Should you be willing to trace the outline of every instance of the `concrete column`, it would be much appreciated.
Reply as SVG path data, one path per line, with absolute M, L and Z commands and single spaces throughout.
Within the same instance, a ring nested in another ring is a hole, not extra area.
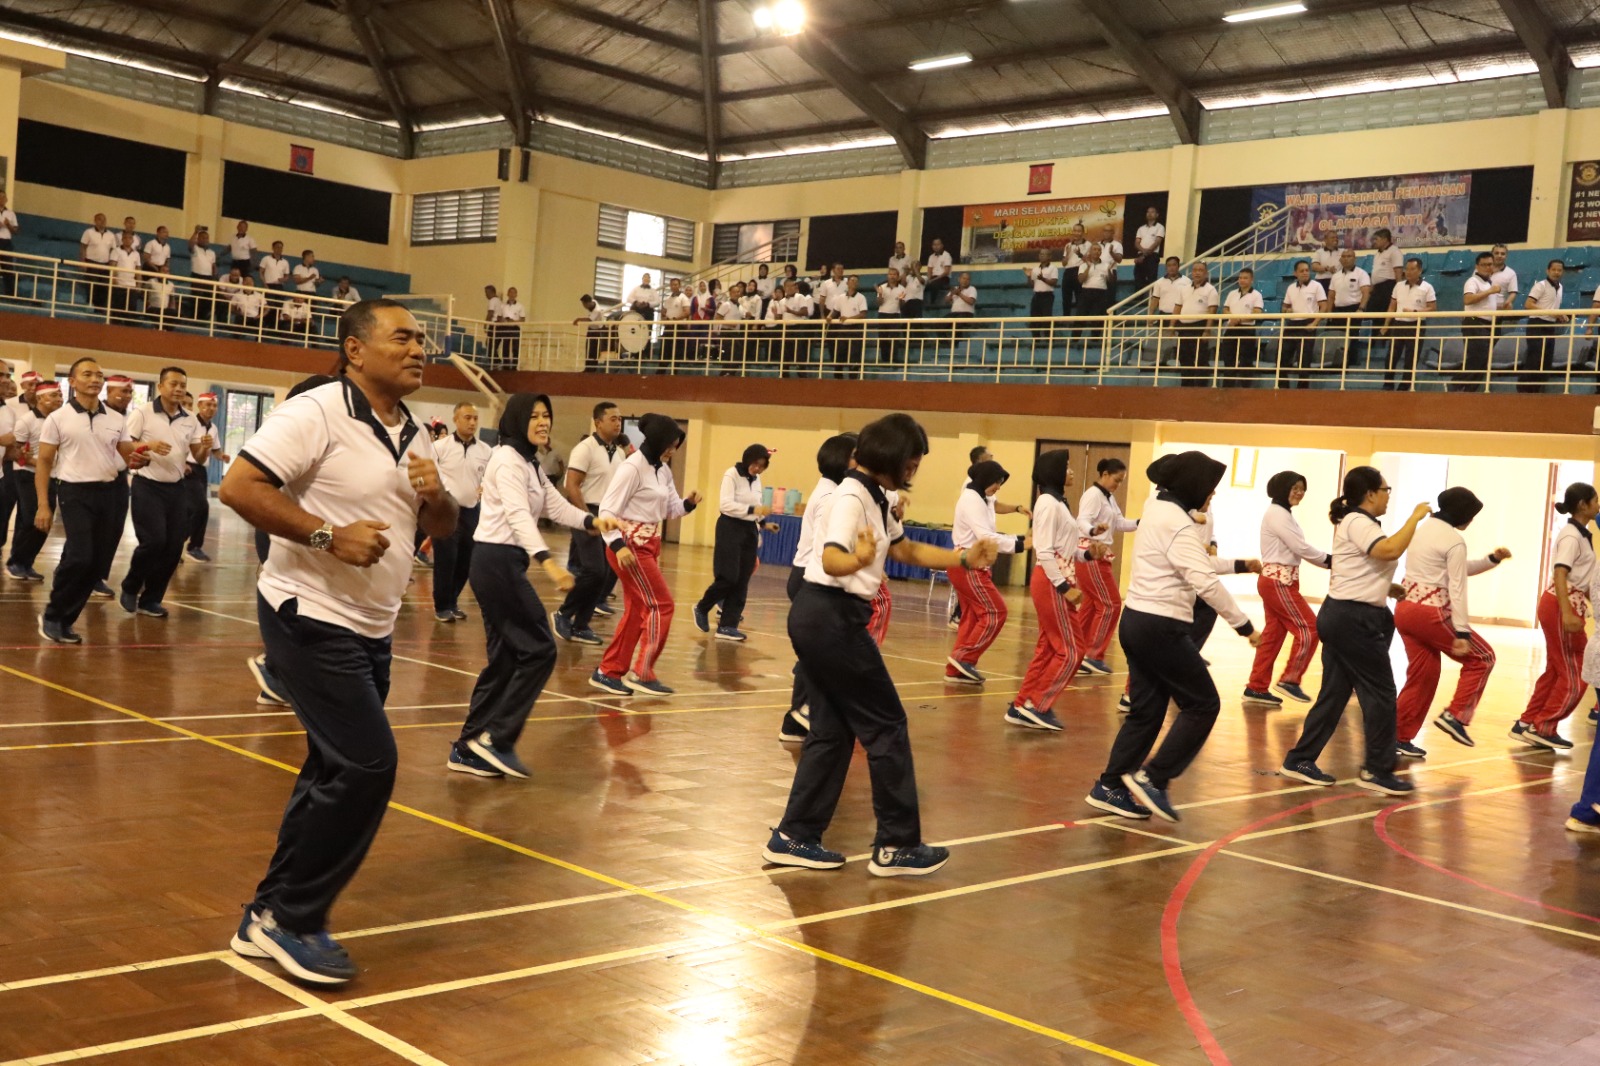
M 1542 111 L 1535 118 L 1536 126 L 1533 141 L 1533 160 L 1534 170 L 1527 242 L 1532 247 L 1556 247 L 1565 244 L 1565 232 L 1561 225 L 1564 217 L 1568 187 L 1567 137 L 1570 112 L 1564 109 Z
M 0 39 L 0 164 L 0 191 L 8 191 L 15 181 L 18 125 L 22 84 L 24 78 L 64 68 L 66 53 L 9 40 Z
M 1169 196 L 1165 223 L 1166 229 L 1165 253 L 1169 255 L 1176 254 L 1186 260 L 1198 250 L 1193 245 L 1198 209 L 1198 191 L 1195 187 L 1195 177 L 1198 154 L 1198 145 L 1177 145 L 1170 150 L 1170 158 L 1168 184 Z

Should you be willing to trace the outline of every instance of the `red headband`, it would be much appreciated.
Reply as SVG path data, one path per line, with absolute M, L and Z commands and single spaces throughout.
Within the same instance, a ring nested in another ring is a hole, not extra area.
M 37 386 L 36 391 L 60 391 L 60 384 L 54 381 L 44 381 Z
M 41 374 L 31 370 L 21 374 L 20 380 L 22 383 L 37 382 L 41 380 Z
M 197 400 L 207 400 L 216 401 L 218 397 L 214 392 L 205 392 L 198 395 Z
M 122 375 L 110 375 L 105 380 L 105 385 L 133 385 L 132 378 Z

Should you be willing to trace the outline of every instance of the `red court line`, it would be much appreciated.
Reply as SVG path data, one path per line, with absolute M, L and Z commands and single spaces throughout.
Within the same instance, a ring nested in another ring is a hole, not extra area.
M 91 642 L 81 646 L 59 645 L 42 640 L 28 645 L 0 645 L 0 651 L 46 651 L 69 652 L 132 650 L 152 650 L 224 648 L 254 648 L 260 650 L 260 641 L 222 642 L 189 641 L 165 643 L 132 643 L 110 644 Z
M 1404 857 L 1436 872 L 1501 896 L 1538 907 L 1547 911 L 1595 923 L 1600 923 L 1600 917 L 1563 908 L 1535 898 L 1524 896 L 1476 879 L 1433 862 L 1411 851 L 1394 839 L 1386 827 L 1391 814 L 1411 808 L 1412 804 L 1402 803 L 1385 808 L 1374 821 L 1374 832 L 1388 847 Z M 1553 780 L 1553 776 L 1538 780 Z
M 1179 919 L 1192 889 L 1214 856 L 1239 838 L 1257 831 L 1266 826 L 1323 804 L 1367 794 L 1362 792 L 1352 792 L 1323 797 L 1271 815 L 1239 828 L 1216 840 L 1198 855 L 1175 887 L 1163 911 L 1160 935 L 1163 967 L 1166 978 L 1180 1012 L 1213 1066 L 1231 1066 L 1231 1061 L 1215 1038 L 1188 987 L 1180 962 L 1177 931 Z

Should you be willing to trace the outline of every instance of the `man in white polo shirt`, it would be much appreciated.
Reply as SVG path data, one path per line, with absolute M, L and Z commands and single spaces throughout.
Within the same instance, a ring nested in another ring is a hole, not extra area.
M 456 404 L 453 412 L 454 432 L 434 443 L 441 479 L 459 507 L 459 517 L 455 531 L 450 537 L 434 539 L 433 594 L 436 622 L 452 622 L 467 620 L 468 615 L 459 609 L 459 596 L 467 583 L 473 554 L 474 536 L 478 524 L 484 474 L 493 450 L 477 437 L 480 413 L 474 404 L 464 401 Z
M 1326 287 L 1331 314 L 1345 317 L 1331 320 L 1334 328 L 1342 331 L 1341 346 L 1345 349 L 1343 364 L 1349 366 L 1349 348 L 1364 324 L 1359 315 L 1369 302 L 1372 284 L 1368 272 L 1356 264 L 1356 252 L 1352 249 L 1344 249 L 1340 254 L 1339 268 L 1331 277 Z
M 210 440 L 195 416 L 184 408 L 188 377 L 182 367 L 170 366 L 160 370 L 155 400 L 134 410 L 128 418 L 128 434 L 136 444 L 148 445 L 150 463 L 134 473 L 131 508 L 137 544 L 121 587 L 119 602 L 124 611 L 161 619 L 169 614 L 162 603 L 168 584 L 179 563 L 188 532 L 186 499 L 183 482 L 188 459 L 203 460 Z
M 1046 320 L 1052 317 L 1060 272 L 1053 262 L 1053 254 L 1049 248 L 1039 249 L 1037 265 L 1027 268 L 1025 274 L 1031 283 L 1032 292 L 1028 316 L 1034 320 L 1029 326 L 1035 341 L 1050 335 L 1051 323 Z
M 292 268 L 292 281 L 298 291 L 310 295 L 316 295 L 323 280 L 313 250 L 305 249 L 302 253 L 301 261 Z
M 189 306 L 189 317 L 201 321 L 217 318 L 219 305 L 222 313 L 226 317 L 226 303 L 219 304 L 215 283 L 217 279 L 216 269 L 217 253 L 215 248 L 211 246 L 208 230 L 205 226 L 198 226 L 188 241 L 190 257 L 191 296 Z
M 1488 371 L 1495 336 L 1504 330 L 1509 323 L 1499 324 L 1491 315 L 1503 308 L 1506 293 L 1502 284 L 1494 280 L 1496 272 L 1494 253 L 1482 251 L 1476 257 L 1474 274 L 1468 277 L 1463 287 L 1463 316 L 1462 320 L 1463 352 L 1462 372 L 1454 376 L 1446 391 L 1488 391 Z
M 221 449 L 219 436 L 214 422 L 220 402 L 216 393 L 207 391 L 196 396 L 194 408 L 197 420 L 209 439 L 208 453 L 199 459 L 188 458 L 184 484 L 188 505 L 189 536 L 185 556 L 197 562 L 212 561 L 204 549 L 209 523 L 209 460 L 214 457 L 226 464 L 231 458 Z
M 592 414 L 592 432 L 579 441 L 570 454 L 563 490 L 569 501 L 595 515 L 613 474 L 626 458 L 626 450 L 621 446 L 622 418 L 615 403 L 604 401 L 595 405 Z M 557 636 L 566 641 L 598 646 L 602 641 L 592 630 L 591 621 L 603 597 L 607 575 L 611 573 L 601 537 L 583 532 L 574 532 L 570 541 L 568 567 L 576 582 L 556 612 L 554 626 Z
M 1279 361 L 1280 377 L 1292 380 L 1293 384 L 1285 386 L 1303 389 L 1310 388 L 1311 377 L 1284 372 L 1308 368 L 1308 362 L 1314 361 L 1320 369 L 1320 352 L 1317 343 L 1317 329 L 1328 308 L 1327 294 L 1323 286 L 1312 278 L 1310 263 L 1300 259 L 1294 266 L 1294 282 L 1283 291 L 1281 311 L 1290 317 L 1283 320 L 1281 328 Z
M 122 233 L 120 245 L 111 252 L 110 261 L 112 284 L 111 312 L 113 321 L 127 323 L 134 321 L 132 313 L 139 308 L 139 272 L 142 262 L 142 256 L 137 244 L 136 234 Z
M 832 295 L 827 305 L 828 332 L 833 339 L 835 351 L 833 377 L 841 377 L 846 367 L 861 366 L 863 359 L 867 301 L 865 295 L 859 292 L 859 277 L 852 275 L 845 279 L 843 288 Z
M 931 242 L 931 250 L 926 262 L 926 266 L 928 273 L 924 298 L 927 303 L 936 306 L 947 304 L 946 296 L 952 281 L 953 257 L 945 248 L 942 238 L 934 238 Z
M 238 221 L 236 228 L 236 235 L 230 240 L 229 247 L 232 268 L 237 269 L 242 277 L 253 276 L 255 271 L 254 254 L 259 247 L 253 237 L 249 235 L 247 221 Z
M 1367 309 L 1369 313 L 1380 313 L 1387 309 L 1395 286 L 1404 273 L 1405 268 L 1404 259 L 1399 249 L 1393 245 L 1393 238 L 1390 230 L 1385 227 L 1374 231 L 1372 235 L 1375 250 L 1370 274 L 1372 286 Z
M 1174 315 L 1182 302 L 1182 290 L 1191 284 L 1190 279 L 1182 275 L 1180 258 L 1176 256 L 1168 256 L 1165 262 L 1165 274 L 1156 280 L 1152 289 L 1149 313 L 1153 315 Z
M 109 269 L 111 254 L 119 245 L 118 235 L 107 228 L 105 214 L 94 215 L 92 226 L 85 230 L 80 239 L 80 259 L 85 265 L 85 276 L 88 283 L 89 300 L 92 306 L 103 310 L 108 303 Z
M 126 420 L 129 415 L 134 391 L 132 378 L 122 374 L 106 375 L 103 396 L 104 405 L 110 410 L 122 416 Z M 119 542 L 127 521 L 131 498 L 130 472 L 121 454 L 114 457 L 118 467 L 116 482 L 116 512 L 112 521 L 118 531 Z M 91 598 L 114 599 L 116 594 L 109 584 L 109 579 L 112 559 L 107 559 L 97 577 L 97 581 L 91 593 Z
M 389 691 L 392 632 L 411 574 L 411 548 L 417 528 L 439 541 L 453 534 L 459 507 L 441 481 L 429 435 L 421 431 L 402 400 L 422 386 L 424 332 L 403 304 L 369 299 L 346 308 L 339 321 L 340 381 L 312 389 L 275 407 L 224 478 L 220 499 L 253 526 L 271 535 L 271 549 L 257 581 L 257 609 L 267 660 L 306 731 L 309 753 L 287 806 L 276 851 L 231 944 L 237 953 L 272 959 L 300 981 L 323 985 L 343 984 L 358 973 L 347 953 L 327 932 L 327 914 L 360 866 L 378 831 L 394 784 L 398 753 L 383 707 Z
M 259 265 L 259 271 L 262 284 L 265 289 L 280 292 L 288 290 L 288 282 L 292 269 L 292 264 L 283 254 L 284 243 L 280 240 L 272 242 L 270 253 L 262 258 Z
M 1136 232 L 1136 250 L 1135 283 L 1136 289 L 1142 289 L 1154 283 L 1160 268 L 1165 239 L 1165 228 L 1161 222 L 1159 209 L 1152 205 L 1146 208 L 1145 221 Z
M 35 475 L 39 436 L 45 419 L 62 405 L 63 393 L 56 381 L 39 382 L 34 374 L 36 388 L 27 391 L 28 404 L 15 415 L 9 452 L 15 465 L 8 479 L 13 483 L 17 501 L 15 530 L 6 564 L 6 574 L 17 580 L 42 582 L 44 577 L 32 567 L 46 540 L 47 533 L 38 529 L 35 523 L 38 507 Z M 52 485 L 49 506 L 54 507 L 54 489 Z
M 156 271 L 170 263 L 172 251 L 167 226 L 157 226 L 155 234 L 149 241 L 145 242 L 141 250 L 143 269 L 150 271 Z
M 1340 247 L 1340 236 L 1337 230 L 1329 229 L 1322 235 L 1322 247 L 1312 254 L 1312 270 L 1314 278 L 1327 289 L 1334 275 L 1339 271 L 1342 261 L 1342 253 Z
M 1380 335 L 1393 335 L 1388 360 L 1388 369 L 1383 386 L 1384 390 L 1410 391 L 1416 365 L 1415 358 L 1424 327 L 1418 313 L 1437 311 L 1437 297 L 1433 286 L 1423 279 L 1423 264 L 1421 259 L 1413 257 L 1406 261 L 1403 279 L 1392 287 L 1388 310 L 1396 316 L 1380 329 Z
M 13 238 L 22 230 L 16 213 L 9 207 L 7 194 L 0 190 L 0 296 L 7 297 L 14 295 L 14 271 L 9 260 L 14 247 Z
M 49 502 L 52 478 L 58 482 L 56 492 L 65 530 L 65 543 L 54 576 L 48 604 L 40 618 L 40 635 L 55 643 L 80 644 L 83 640 L 72 628 L 119 542 L 121 533 L 117 454 L 134 470 L 145 464 L 144 450 L 129 438 L 123 416 L 105 406 L 100 398 L 105 378 L 96 360 L 86 357 L 73 362 L 68 375 L 74 397 L 45 419 L 39 437 L 34 487 L 39 503 L 34 527 L 46 535 L 53 524 L 54 510 Z
M 1192 266 L 1189 286 L 1179 289 L 1179 303 L 1175 313 L 1179 321 L 1177 361 L 1180 368 L 1180 385 L 1206 387 L 1211 358 L 1208 336 L 1216 326 L 1211 317 L 1216 314 L 1221 301 L 1218 291 L 1210 281 L 1206 263 L 1197 261 Z

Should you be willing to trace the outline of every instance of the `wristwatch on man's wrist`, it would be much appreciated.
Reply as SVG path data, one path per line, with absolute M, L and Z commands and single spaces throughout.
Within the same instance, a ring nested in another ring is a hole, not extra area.
M 311 533 L 308 539 L 308 544 L 311 550 L 325 552 L 331 549 L 333 542 L 333 528 L 331 523 L 324 522 L 319 528 Z

